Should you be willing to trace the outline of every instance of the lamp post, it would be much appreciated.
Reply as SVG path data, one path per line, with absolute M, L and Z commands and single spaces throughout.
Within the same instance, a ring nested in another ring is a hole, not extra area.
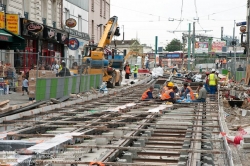
M 123 39 L 122 44 L 124 44 L 124 36 L 125 38 L 124 33 L 124 25 L 122 25 L 123 29 Z

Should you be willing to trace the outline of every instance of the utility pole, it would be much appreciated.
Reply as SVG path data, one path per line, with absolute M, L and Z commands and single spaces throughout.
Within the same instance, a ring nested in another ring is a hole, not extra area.
M 188 69 L 190 72 L 190 60 L 191 46 L 191 23 L 189 23 L 188 36 Z
M 193 32 L 192 43 L 193 41 L 192 46 L 192 58 L 195 58 L 195 22 L 193 22 Z M 192 65 L 193 67 L 193 62 Z
M 235 35 L 235 25 L 236 23 L 234 19 L 234 23 L 233 34 L 233 42 L 234 56 L 234 66 L 233 70 L 234 72 L 234 77 L 236 80 L 236 71 L 235 73 L 236 69 L 236 48 Z
M 156 56 L 158 52 L 158 36 L 155 36 L 155 68 L 156 66 Z

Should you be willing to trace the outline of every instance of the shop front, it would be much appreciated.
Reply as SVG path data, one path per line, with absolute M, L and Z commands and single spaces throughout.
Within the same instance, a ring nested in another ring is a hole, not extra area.
M 60 64 L 62 59 L 64 59 L 64 45 L 67 45 L 68 41 L 68 33 L 55 29 L 51 27 L 45 27 L 43 31 L 42 43 L 41 47 L 42 51 L 41 57 L 39 60 L 39 64 L 40 64 L 42 68 L 51 67 L 54 62 Z
M 71 69 L 77 69 L 77 68 L 82 62 L 83 50 L 85 45 L 88 44 L 90 39 L 88 34 L 87 33 L 79 32 L 75 30 L 71 29 L 66 29 L 66 30 L 69 34 L 69 40 L 68 45 L 64 47 L 64 51 L 67 59 L 67 66 Z

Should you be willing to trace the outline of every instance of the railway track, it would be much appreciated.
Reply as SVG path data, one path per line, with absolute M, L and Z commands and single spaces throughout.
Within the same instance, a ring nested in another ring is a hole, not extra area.
M 158 100 L 152 101 L 140 101 L 141 94 L 151 85 L 157 81 L 151 81 L 150 83 L 138 85 L 124 90 L 119 93 L 61 108 L 38 114 L 26 116 L 13 120 L 6 120 L 1 124 L 1 128 L 8 132 L 5 139 L 15 141 L 16 144 L 9 142 L 12 148 L 18 147 L 25 148 L 16 152 L 10 148 L 4 149 L 9 152 L 8 154 L 1 152 L 0 156 L 0 161 L 20 165 L 37 165 L 41 166 L 48 165 L 62 166 L 71 165 L 88 165 L 92 162 L 100 162 L 106 165 L 169 165 L 188 166 L 203 165 L 221 165 L 225 166 L 230 165 L 228 152 L 224 139 L 218 137 L 221 131 L 220 116 L 218 102 L 211 102 L 209 101 L 205 104 L 176 104 L 172 107 L 162 106 L 163 102 Z M 27 146 L 27 141 L 31 144 Z

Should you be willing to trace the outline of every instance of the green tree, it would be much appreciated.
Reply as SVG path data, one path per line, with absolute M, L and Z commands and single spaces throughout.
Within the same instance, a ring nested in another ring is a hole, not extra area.
M 181 44 L 180 40 L 176 39 L 173 39 L 165 48 L 164 50 L 167 51 L 171 52 L 176 51 L 182 51 L 182 42 Z

